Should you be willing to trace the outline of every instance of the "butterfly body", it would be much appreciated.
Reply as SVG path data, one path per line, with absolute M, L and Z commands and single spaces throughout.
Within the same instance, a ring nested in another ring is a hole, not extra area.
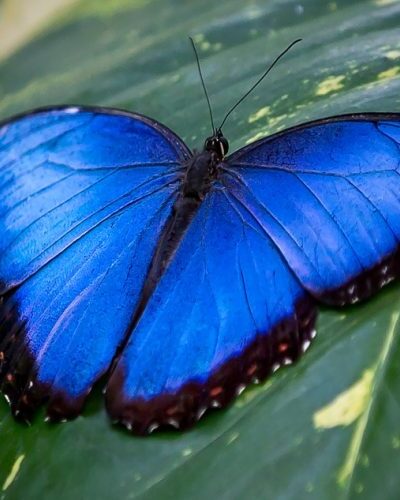
M 227 156 L 228 143 L 219 130 L 206 140 L 203 151 L 193 154 L 173 132 L 148 117 L 117 110 L 68 106 L 35 111 L 4 122 L 0 127 L 0 383 L 15 415 L 27 419 L 45 402 L 51 420 L 71 418 L 79 414 L 94 383 L 107 373 L 106 404 L 112 419 L 141 434 L 165 425 L 182 428 L 195 423 L 208 408 L 226 406 L 249 382 L 262 380 L 279 366 L 296 360 L 314 336 L 317 303 L 344 305 L 363 300 L 400 274 L 400 114 L 359 114 L 334 117 L 301 125 L 261 140 Z
M 206 139 L 203 150 L 195 153 L 183 166 L 182 180 L 179 194 L 172 208 L 172 213 L 164 228 L 152 262 L 144 289 L 141 304 L 139 311 L 143 309 L 156 284 L 165 270 L 184 233 L 204 198 L 210 190 L 213 182 L 218 178 L 224 156 L 229 146 L 221 131 L 217 131 L 210 137 Z
M 155 287 L 166 268 L 177 247 L 206 194 L 210 190 L 212 181 L 216 178 L 218 168 L 219 160 L 214 152 L 204 149 L 202 152 L 196 153 L 182 166 L 182 176 L 181 185 L 176 199 L 172 207 L 171 214 L 163 229 L 157 245 L 143 290 L 141 302 L 139 306 L 137 316 L 142 311 Z

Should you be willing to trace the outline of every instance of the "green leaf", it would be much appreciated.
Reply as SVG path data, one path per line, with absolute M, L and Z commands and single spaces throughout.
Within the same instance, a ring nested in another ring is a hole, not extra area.
M 318 336 L 309 351 L 296 366 L 283 369 L 260 387 L 248 389 L 228 410 L 212 413 L 188 433 L 160 433 L 147 438 L 136 438 L 112 426 L 105 415 L 100 389 L 91 397 L 85 413 L 75 421 L 61 425 L 48 425 L 39 416 L 30 428 L 14 422 L 4 401 L 0 402 L 0 499 L 150 498 L 198 499 L 225 498 L 322 499 L 369 498 L 397 499 L 400 488 L 400 361 L 400 286 L 391 286 L 367 304 L 342 310 L 323 310 L 318 321 Z M 199 148 L 210 127 L 205 102 L 187 35 L 195 36 L 216 116 L 221 119 L 225 110 L 245 91 L 277 53 L 297 37 L 304 37 L 303 43 L 292 50 L 257 91 L 238 108 L 224 130 L 234 149 L 256 138 L 309 119 L 352 111 L 400 111 L 400 2 L 391 0 L 360 1 L 280 0 L 244 0 L 190 2 L 183 0 L 82 0 L 63 3 L 65 9 L 17 35 L 17 41 L 8 47 L 8 55 L 0 64 L 0 115 L 4 117 L 40 105 L 67 103 L 96 104 L 127 108 L 152 116 L 177 131 L 191 146 Z M 12 17 L 8 9 L 12 0 L 0 2 L 3 15 Z M 7 29 L 20 24 L 5 24 L 5 17 L 0 25 L 3 40 Z

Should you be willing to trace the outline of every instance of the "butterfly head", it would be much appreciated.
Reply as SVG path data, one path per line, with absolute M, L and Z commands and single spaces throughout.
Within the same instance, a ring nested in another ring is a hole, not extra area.
M 206 151 L 214 152 L 217 155 L 218 159 L 222 160 L 228 152 L 229 148 L 229 144 L 227 140 L 223 135 L 222 130 L 218 129 L 213 136 L 208 137 L 205 142 L 204 147 Z

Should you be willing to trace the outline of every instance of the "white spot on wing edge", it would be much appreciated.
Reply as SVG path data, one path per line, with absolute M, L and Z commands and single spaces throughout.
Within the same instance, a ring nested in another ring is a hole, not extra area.
M 14 481 L 20 469 L 22 463 L 25 458 L 25 457 L 24 453 L 16 459 L 12 467 L 10 472 L 7 477 L 2 487 L 3 492 L 7 490 L 11 485 Z
M 68 114 L 75 114 L 79 112 L 80 110 L 80 108 L 78 107 L 69 107 L 65 109 L 64 112 Z

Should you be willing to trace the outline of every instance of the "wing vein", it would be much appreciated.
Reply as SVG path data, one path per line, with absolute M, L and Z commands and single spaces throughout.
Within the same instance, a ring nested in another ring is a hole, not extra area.
M 299 175 L 294 175 L 301 183 L 305 188 L 314 198 L 321 207 L 325 213 L 334 223 L 338 230 L 342 235 L 347 242 L 354 256 L 358 262 L 361 268 L 364 269 L 364 267 L 353 245 L 345 232 L 339 223 L 332 212 L 332 215 L 319 197 L 313 190 Z
M 363 191 L 363 190 L 356 185 L 352 180 L 347 178 L 347 181 L 366 201 L 380 217 L 381 219 L 392 234 L 395 240 L 395 241 L 399 242 L 399 239 L 392 228 L 389 223 L 380 210 L 368 197 Z

